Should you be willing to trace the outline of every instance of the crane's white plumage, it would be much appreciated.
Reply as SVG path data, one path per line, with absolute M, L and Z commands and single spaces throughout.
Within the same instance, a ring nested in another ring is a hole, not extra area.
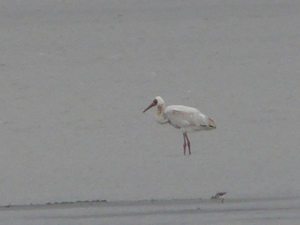
M 158 123 L 163 124 L 169 123 L 174 127 L 179 129 L 182 131 L 184 138 L 184 155 L 186 152 L 186 145 L 188 145 L 189 150 L 189 154 L 191 154 L 190 146 L 190 142 L 187 136 L 188 131 L 189 132 L 215 129 L 216 127 L 214 121 L 210 118 L 199 111 L 198 109 L 186 106 L 180 105 L 172 105 L 165 108 L 164 104 L 164 100 L 158 95 L 153 101 L 143 112 L 145 112 L 152 107 L 157 106 L 157 109 L 155 114 L 155 118 Z

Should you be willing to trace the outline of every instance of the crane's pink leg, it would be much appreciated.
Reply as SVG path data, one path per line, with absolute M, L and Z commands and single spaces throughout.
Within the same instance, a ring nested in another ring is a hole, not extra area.
M 186 136 L 188 142 L 189 154 L 190 156 L 191 154 L 190 142 L 187 135 Z
M 184 134 L 185 137 L 187 141 L 187 143 L 189 150 L 189 155 L 191 155 L 190 142 L 188 137 L 187 134 Z
M 185 135 L 187 134 L 183 134 L 184 140 L 184 146 L 183 144 L 184 150 L 184 156 L 186 153 L 186 136 Z

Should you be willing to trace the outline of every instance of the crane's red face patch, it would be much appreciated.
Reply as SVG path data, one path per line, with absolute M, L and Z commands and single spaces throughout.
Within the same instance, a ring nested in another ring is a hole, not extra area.
M 152 103 L 143 111 L 143 113 L 147 111 L 149 109 L 157 105 L 158 102 L 155 98 Z

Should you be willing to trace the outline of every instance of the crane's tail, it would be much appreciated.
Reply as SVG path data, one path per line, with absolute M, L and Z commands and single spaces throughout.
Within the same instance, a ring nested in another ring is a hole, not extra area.
M 217 128 L 216 127 L 215 123 L 214 122 L 211 118 L 209 118 L 208 127 L 212 128 L 213 129 Z

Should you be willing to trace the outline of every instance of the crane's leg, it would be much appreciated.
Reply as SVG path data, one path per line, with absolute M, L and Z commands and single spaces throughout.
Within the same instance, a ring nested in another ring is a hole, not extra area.
M 189 151 L 189 155 L 191 155 L 190 142 L 186 133 L 183 134 L 184 138 L 184 146 L 183 144 L 184 150 L 184 156 L 186 153 L 186 145 L 188 145 Z
M 188 137 L 186 133 L 185 135 L 187 142 L 187 143 L 189 150 L 189 155 L 191 155 L 190 142 Z
M 183 134 L 184 140 L 184 146 L 183 144 L 184 152 L 184 156 L 186 153 L 186 136 L 185 135 L 187 134 Z

